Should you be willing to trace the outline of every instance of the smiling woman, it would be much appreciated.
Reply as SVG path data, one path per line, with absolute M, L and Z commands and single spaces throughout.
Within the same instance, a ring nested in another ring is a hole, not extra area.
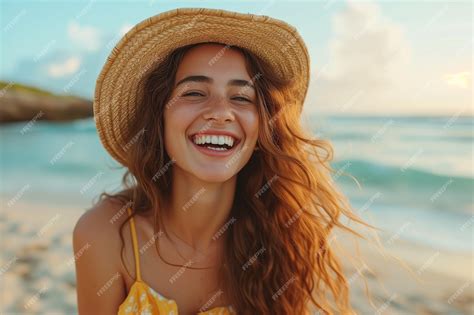
M 334 226 L 354 232 L 339 221 L 341 214 L 360 223 L 364 223 L 352 213 L 346 199 L 333 185 L 328 162 L 332 159 L 331 145 L 324 140 L 312 139 L 301 127 L 299 118 L 308 86 L 309 59 L 304 43 L 295 30 L 284 22 L 267 17 L 210 9 L 178 9 L 155 16 L 135 26 L 115 47 L 98 79 L 94 109 L 99 135 L 105 147 L 127 170 L 123 180 L 125 189 L 115 194 L 103 193 L 97 205 L 81 217 L 74 231 L 74 250 L 78 251 L 88 243 L 90 247 L 76 263 L 79 314 L 96 314 L 308 314 L 310 306 L 326 314 L 353 312 L 349 302 L 348 283 L 328 241 Z M 157 37 L 160 45 L 152 45 Z
M 209 67 L 209 61 L 226 46 L 221 44 L 196 44 L 195 46 L 183 48 L 183 55 L 175 74 L 177 83 L 169 97 L 175 101 L 164 112 L 165 149 L 168 154 L 176 159 L 176 171 L 182 170 L 197 177 L 202 181 L 223 183 L 230 188 L 225 190 L 226 194 L 219 194 L 221 199 L 233 199 L 233 189 L 229 186 L 234 186 L 233 180 L 228 181 L 242 169 L 251 156 L 257 142 L 259 127 L 256 89 L 250 88 L 252 77 L 247 71 L 245 56 L 238 49 L 228 49 L 216 63 Z M 201 216 L 195 220 L 206 222 L 214 215 L 214 209 L 204 209 L 192 212 Z M 226 158 L 238 151 L 241 157 L 232 164 Z M 232 146 L 228 149 L 224 147 L 224 135 L 228 137 L 227 141 L 232 142 Z M 202 217 L 203 211 L 209 212 L 210 218 Z M 197 183 L 193 189 L 198 189 L 201 183 Z M 182 182 L 192 182 L 190 178 Z M 241 150 L 245 147 L 251 149 Z

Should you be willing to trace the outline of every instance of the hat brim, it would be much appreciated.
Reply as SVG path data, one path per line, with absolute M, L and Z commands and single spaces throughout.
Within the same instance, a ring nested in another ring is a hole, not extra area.
M 223 10 L 198 8 L 180 8 L 156 15 L 137 24 L 125 34 L 112 50 L 97 80 L 93 104 L 95 121 L 100 139 L 107 151 L 118 161 L 124 165 L 126 140 L 129 120 L 134 118 L 136 103 L 136 92 L 142 76 L 175 49 L 186 45 L 204 42 L 216 42 L 245 48 L 264 60 L 275 69 L 276 74 L 284 78 L 297 79 L 296 100 L 302 105 L 306 96 L 309 83 L 310 62 L 308 52 L 304 42 L 294 27 L 280 20 L 261 15 L 245 14 Z

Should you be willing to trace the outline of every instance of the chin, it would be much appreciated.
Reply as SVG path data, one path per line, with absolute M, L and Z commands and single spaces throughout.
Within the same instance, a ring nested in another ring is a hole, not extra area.
M 214 169 L 213 171 L 209 172 L 193 172 L 195 177 L 196 177 L 205 182 L 220 183 L 225 182 L 229 180 L 233 177 L 236 176 L 236 173 L 231 172 L 230 169 L 226 169 L 226 171 L 222 171 L 218 172 L 218 170 Z

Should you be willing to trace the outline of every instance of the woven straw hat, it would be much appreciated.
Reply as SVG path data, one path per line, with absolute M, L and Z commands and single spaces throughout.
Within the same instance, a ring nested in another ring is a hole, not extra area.
M 175 49 L 190 44 L 208 42 L 215 42 L 245 48 L 269 63 L 280 77 L 296 79 L 295 100 L 302 105 L 306 96 L 309 83 L 310 60 L 306 45 L 295 28 L 283 21 L 262 15 L 247 14 L 215 9 L 193 8 L 179 8 L 153 16 L 137 24 L 123 36 L 110 53 L 97 79 L 93 106 L 96 125 L 100 139 L 105 148 L 116 160 L 125 165 L 126 142 L 129 123 L 135 116 L 137 93 L 140 78 L 144 75 Z

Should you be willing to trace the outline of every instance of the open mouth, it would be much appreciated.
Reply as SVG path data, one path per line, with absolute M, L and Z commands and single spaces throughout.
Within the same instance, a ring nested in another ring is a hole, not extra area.
M 222 135 L 200 134 L 195 134 L 188 137 L 191 142 L 197 147 L 211 152 L 222 153 L 233 151 L 242 140 L 230 135 Z

